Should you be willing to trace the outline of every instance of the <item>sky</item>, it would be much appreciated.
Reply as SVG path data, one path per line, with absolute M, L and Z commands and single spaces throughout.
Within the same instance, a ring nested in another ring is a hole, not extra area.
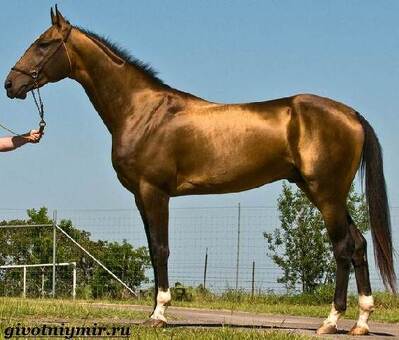
M 376 130 L 384 150 L 385 173 L 391 205 L 399 207 L 399 161 L 397 156 L 399 124 L 398 118 L 399 50 L 398 1 L 235 1 L 231 0 L 203 1 L 71 1 L 57 1 L 61 12 L 75 25 L 81 26 L 108 37 L 127 49 L 135 56 L 151 64 L 159 73 L 160 78 L 171 86 L 217 102 L 245 102 L 267 100 L 302 93 L 312 93 L 329 97 L 347 104 L 362 113 Z M 0 154 L 0 168 L 1 180 L 0 209 L 9 208 L 21 209 L 44 206 L 62 209 L 122 209 L 134 207 L 133 198 L 119 183 L 111 164 L 111 140 L 108 132 L 79 84 L 67 79 L 55 84 L 50 84 L 43 88 L 42 93 L 46 108 L 47 130 L 39 145 L 28 145 L 16 151 Z M 0 16 L 0 78 L 2 83 L 11 68 L 35 38 L 50 26 L 50 8 L 55 2 L 30 0 L 26 1 L 3 1 Z M 230 206 L 240 202 L 245 206 L 274 206 L 281 189 L 281 181 L 255 190 L 232 195 L 191 196 L 172 199 L 171 207 Z M 38 114 L 31 98 L 24 101 L 8 99 L 4 90 L 0 92 L 0 122 L 22 133 L 38 126 Z M 0 131 L 4 137 L 8 133 Z

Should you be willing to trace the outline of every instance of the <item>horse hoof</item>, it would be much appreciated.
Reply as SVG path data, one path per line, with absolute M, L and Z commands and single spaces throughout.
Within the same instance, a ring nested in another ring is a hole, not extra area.
M 350 331 L 349 330 L 348 335 L 357 336 L 364 335 L 368 335 L 369 333 L 369 332 L 368 328 L 364 327 L 361 327 L 354 325 Z
M 317 331 L 316 334 L 320 335 L 325 334 L 336 334 L 337 332 L 337 327 L 334 325 L 324 324 L 320 326 Z
M 157 319 L 153 319 L 151 318 L 147 320 L 141 325 L 148 327 L 155 328 L 159 328 L 166 327 L 167 323 L 165 321 Z

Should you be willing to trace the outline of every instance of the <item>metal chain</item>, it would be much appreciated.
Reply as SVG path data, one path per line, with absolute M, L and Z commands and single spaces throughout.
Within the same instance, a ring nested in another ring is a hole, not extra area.
M 31 90 L 32 94 L 36 107 L 37 107 L 40 118 L 41 119 L 39 123 L 39 132 L 41 133 L 43 132 L 46 125 L 46 123 L 44 119 L 44 105 L 41 96 L 39 87 L 35 78 L 35 87 L 36 88 Z M 36 98 L 35 90 L 37 91 L 37 96 Z
M 44 119 L 44 105 L 41 96 L 39 86 L 38 88 L 37 84 L 35 80 L 35 87 L 31 92 L 40 117 L 39 128 L 39 133 L 43 133 L 46 123 Z M 22 136 L 22 134 L 17 133 L 11 129 L 5 126 L 0 123 L 0 128 L 1 128 L 7 131 L 16 136 Z M 36 90 L 37 92 L 37 97 L 34 91 Z

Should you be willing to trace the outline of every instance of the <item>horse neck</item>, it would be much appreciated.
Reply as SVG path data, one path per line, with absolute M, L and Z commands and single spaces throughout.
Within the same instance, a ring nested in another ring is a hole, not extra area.
M 85 90 L 90 100 L 101 117 L 111 134 L 122 124 L 125 118 L 133 112 L 136 107 L 134 98 L 141 93 L 159 91 L 161 86 L 152 79 L 145 72 L 126 62 L 116 55 L 105 46 L 101 46 L 83 33 L 76 29 L 73 29 L 68 45 L 69 56 L 71 60 L 73 70 L 71 78 L 79 82 Z

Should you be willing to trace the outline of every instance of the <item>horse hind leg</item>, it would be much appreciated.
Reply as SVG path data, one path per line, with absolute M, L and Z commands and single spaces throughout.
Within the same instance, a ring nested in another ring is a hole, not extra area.
M 342 206 L 327 205 L 320 208 L 331 240 L 333 245 L 333 251 L 337 266 L 336 271 L 336 284 L 334 298 L 331 311 L 329 315 L 324 321 L 317 331 L 317 334 L 333 334 L 337 332 L 337 323 L 342 314 L 346 311 L 347 303 L 347 293 L 351 262 L 355 246 L 354 241 L 349 230 L 349 226 L 346 217 L 346 209 Z
M 333 246 L 333 251 L 337 266 L 336 271 L 336 284 L 334 298 L 331 310 L 328 316 L 317 330 L 317 334 L 335 334 L 337 331 L 337 322 L 346 309 L 347 303 L 347 291 L 352 258 L 355 247 L 355 242 L 349 230 L 349 224 L 347 218 L 345 199 L 338 199 L 336 195 L 332 195 L 325 191 L 326 187 L 314 182 L 312 183 L 301 182 L 297 184 L 306 194 L 311 201 L 320 211 L 322 215 L 331 241 Z
M 359 317 L 356 323 L 349 332 L 350 335 L 366 335 L 369 333 L 368 320 L 370 315 L 374 309 L 374 302 L 371 290 L 367 257 L 367 243 L 364 237 L 359 230 L 354 224 L 351 218 L 349 216 L 350 230 L 351 234 L 355 242 L 355 250 L 352 259 L 352 263 L 355 270 L 355 274 L 359 297 Z

